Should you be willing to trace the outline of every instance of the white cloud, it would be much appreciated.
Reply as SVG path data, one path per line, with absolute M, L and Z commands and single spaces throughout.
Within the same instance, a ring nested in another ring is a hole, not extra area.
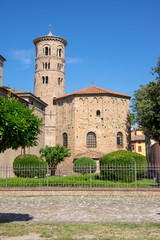
M 67 64 L 78 63 L 82 62 L 83 60 L 80 58 L 67 58 L 66 61 Z
M 25 67 L 29 67 L 29 66 L 32 62 L 32 58 L 34 54 L 34 51 L 30 49 L 31 50 L 24 49 L 22 50 L 14 50 L 12 53 L 13 58 L 19 60 Z

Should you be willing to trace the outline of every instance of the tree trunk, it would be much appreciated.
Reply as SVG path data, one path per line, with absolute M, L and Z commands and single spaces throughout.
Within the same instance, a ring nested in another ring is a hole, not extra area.
M 55 175 L 57 167 L 57 165 L 51 165 L 50 168 L 51 174 L 52 176 Z

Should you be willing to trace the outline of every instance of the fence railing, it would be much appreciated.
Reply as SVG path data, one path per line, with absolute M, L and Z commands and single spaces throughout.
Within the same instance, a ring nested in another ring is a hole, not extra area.
M 0 167 L 0 188 L 23 187 L 29 188 L 44 187 L 49 187 L 82 188 L 137 188 L 160 188 L 160 165 L 138 165 L 134 164 L 132 165 L 107 165 L 99 166 L 99 170 L 96 170 L 95 166 L 90 165 L 86 166 L 76 166 L 71 171 L 64 169 L 58 170 L 54 167 L 44 166 L 14 166 L 16 167 L 10 166 Z

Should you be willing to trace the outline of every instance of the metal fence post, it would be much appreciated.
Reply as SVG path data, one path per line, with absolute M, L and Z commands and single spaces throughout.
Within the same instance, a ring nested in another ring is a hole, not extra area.
M 48 163 L 47 165 L 47 188 L 48 186 Z
M 91 169 L 92 171 L 91 166 L 91 162 L 90 164 L 90 188 L 92 188 L 92 175 L 91 174 L 92 172 Z
M 135 186 L 137 189 L 137 174 L 136 161 L 135 164 Z
M 8 166 L 6 166 L 6 189 L 7 187 L 7 179 L 8 175 L 7 177 L 8 173 Z

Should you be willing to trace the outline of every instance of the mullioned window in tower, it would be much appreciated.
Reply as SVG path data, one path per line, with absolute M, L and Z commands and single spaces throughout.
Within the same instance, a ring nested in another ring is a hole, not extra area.
M 45 46 L 43 49 L 43 55 L 47 56 L 51 55 L 51 48 L 49 46 Z
M 48 76 L 42 76 L 42 80 L 43 84 L 48 84 Z

